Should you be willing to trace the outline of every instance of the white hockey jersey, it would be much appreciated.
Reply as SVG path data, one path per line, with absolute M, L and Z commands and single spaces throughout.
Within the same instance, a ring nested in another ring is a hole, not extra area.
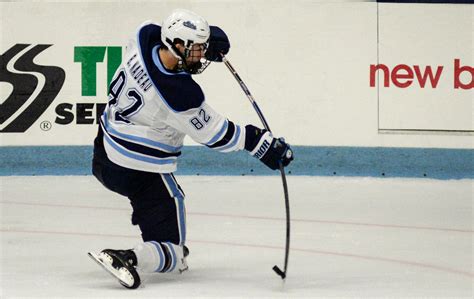
M 158 53 L 161 43 L 161 27 L 152 23 L 145 23 L 139 28 L 135 38 L 131 39 L 125 50 L 122 63 L 117 70 L 110 85 L 108 103 L 101 118 L 101 127 L 104 134 L 104 147 L 108 157 L 112 162 L 127 168 L 149 172 L 166 173 L 174 172 L 177 168 L 177 159 L 180 153 L 185 135 L 189 135 L 194 141 L 223 152 L 228 152 L 244 149 L 245 141 L 245 129 L 235 124 L 218 113 L 207 104 L 200 86 L 186 72 L 174 73 L 166 70 L 160 60 Z

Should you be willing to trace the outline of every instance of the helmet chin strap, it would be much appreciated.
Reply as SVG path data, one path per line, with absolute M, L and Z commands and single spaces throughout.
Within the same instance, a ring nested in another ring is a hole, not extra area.
M 191 74 L 195 74 L 199 73 L 202 67 L 202 63 L 200 62 L 193 63 L 192 65 L 188 65 L 186 61 L 186 60 L 189 56 L 190 52 L 190 50 L 186 48 L 185 47 L 184 54 L 181 53 L 177 47 L 173 44 L 172 43 L 172 48 L 171 50 L 175 57 L 177 57 L 179 61 L 178 60 L 177 70 L 180 71 L 185 71 Z
M 183 64 L 186 65 L 186 59 L 189 54 L 189 52 L 186 48 L 185 51 L 185 55 L 182 54 L 176 46 L 170 39 L 166 39 L 167 43 L 169 44 L 168 47 L 170 51 L 178 60 L 178 70 L 183 69 L 182 66 Z

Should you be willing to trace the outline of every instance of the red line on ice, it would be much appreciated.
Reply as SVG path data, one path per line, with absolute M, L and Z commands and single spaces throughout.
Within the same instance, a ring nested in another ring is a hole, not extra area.
M 311 249 L 291 248 L 292 251 L 308 253 L 334 256 L 360 259 L 374 261 L 386 262 L 434 270 L 464 276 L 474 279 L 474 273 L 440 266 L 417 262 L 381 257 L 370 256 L 319 250 Z M 105 234 L 92 233 L 72 232 L 50 231 L 13 230 L 4 229 L 0 229 L 0 232 L 5 233 L 49 234 L 73 236 L 98 237 L 104 237 L 135 238 L 141 241 L 138 235 L 137 236 L 127 235 Z M 264 249 L 270 249 L 283 250 L 283 247 L 267 245 L 251 244 L 215 241 L 187 240 L 192 243 L 210 244 L 231 246 L 246 247 Z
M 427 230 L 449 232 L 470 233 L 474 233 L 474 230 L 470 229 L 442 228 L 437 227 L 415 226 L 371 223 L 353 222 L 332 220 L 300 219 L 295 218 L 290 220 L 293 222 L 308 223 L 333 224 L 343 225 L 364 226 L 370 227 L 391 228 L 419 230 Z M 59 207 L 66 208 L 78 208 L 85 209 L 104 210 L 127 211 L 131 211 L 131 208 L 125 208 L 103 207 L 95 206 L 73 205 L 38 203 L 19 202 L 7 201 L 0 201 L 0 204 L 9 204 L 33 206 Z M 248 219 L 278 221 L 285 221 L 284 218 L 260 216 L 255 216 L 214 213 L 192 212 L 187 212 L 187 215 L 196 216 L 223 217 L 246 219 Z

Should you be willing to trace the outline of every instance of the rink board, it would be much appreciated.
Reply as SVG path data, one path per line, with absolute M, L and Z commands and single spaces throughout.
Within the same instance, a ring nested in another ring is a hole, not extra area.
M 401 148 L 339 147 L 326 147 L 294 146 L 295 160 L 287 169 L 288 175 L 335 176 L 389 177 L 412 177 L 446 179 L 474 178 L 474 150 L 468 149 Z M 0 148 L 0 175 L 91 175 L 92 146 L 79 146 L 45 147 L 6 147 Z M 176 174 L 182 175 L 279 175 L 270 170 L 246 152 L 241 152 L 224 154 L 201 146 L 188 146 L 183 148 Z

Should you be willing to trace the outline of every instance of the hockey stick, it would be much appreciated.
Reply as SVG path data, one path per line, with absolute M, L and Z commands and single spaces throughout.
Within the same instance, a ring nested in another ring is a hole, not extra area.
M 288 260 L 289 256 L 290 242 L 290 220 L 289 201 L 289 197 L 287 183 L 283 165 L 280 163 L 279 169 L 281 174 L 284 192 L 285 199 L 286 215 L 286 246 L 285 251 L 284 270 L 282 271 L 279 267 L 275 265 L 273 269 L 284 281 L 288 273 L 287 272 Z M 246 85 L 232 66 L 227 58 L 222 54 L 222 60 L 237 81 L 251 103 L 256 111 L 266 130 L 271 132 L 270 128 L 261 111 Z

